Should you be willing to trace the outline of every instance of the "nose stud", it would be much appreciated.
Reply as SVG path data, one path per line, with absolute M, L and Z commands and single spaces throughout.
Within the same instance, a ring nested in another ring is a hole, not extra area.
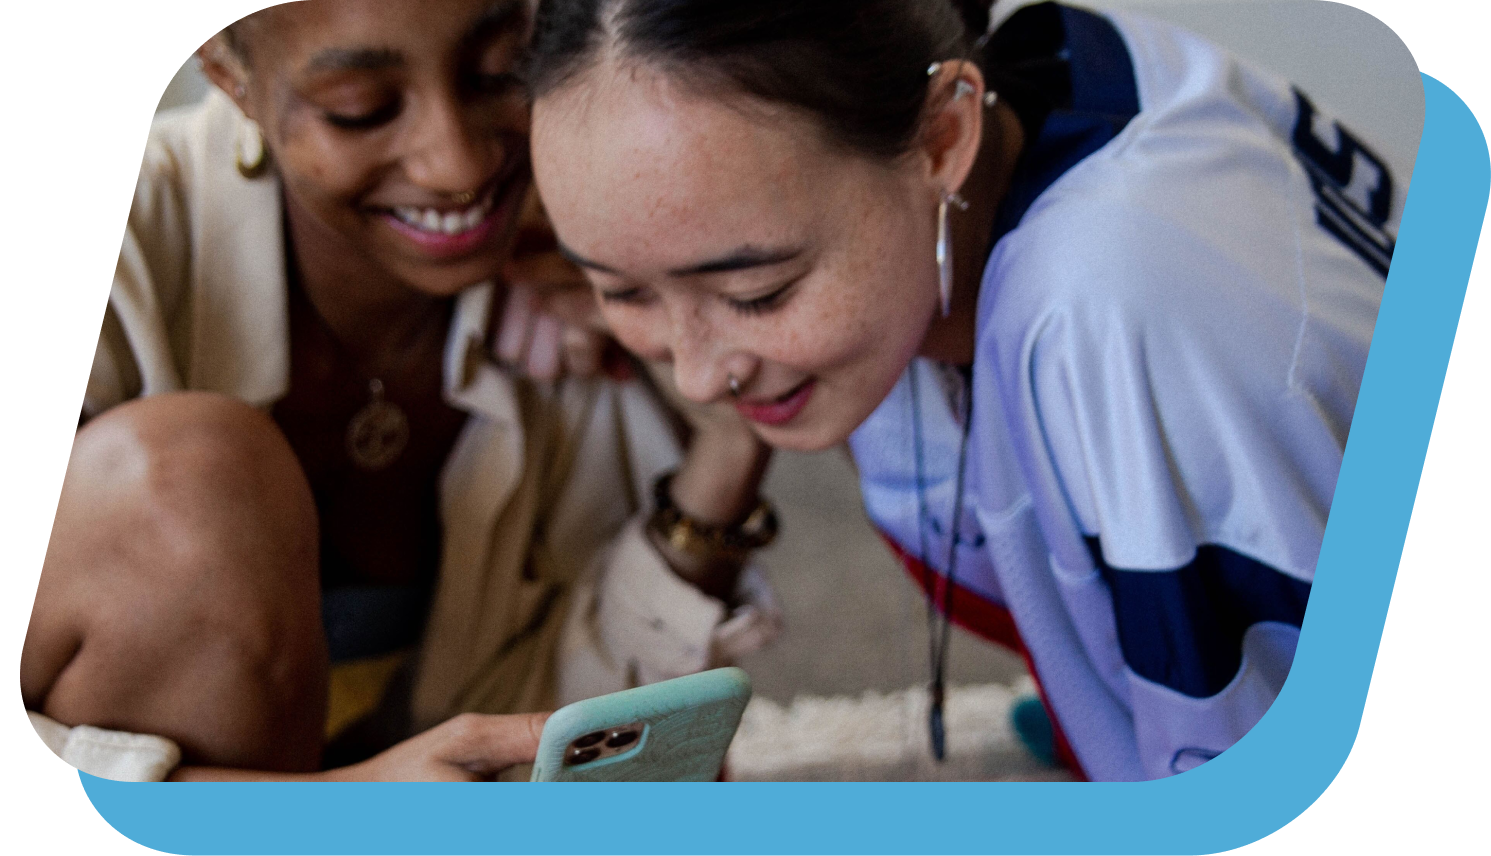
M 739 398 L 741 390 L 741 382 L 732 373 L 727 376 L 727 384 L 731 397 Z

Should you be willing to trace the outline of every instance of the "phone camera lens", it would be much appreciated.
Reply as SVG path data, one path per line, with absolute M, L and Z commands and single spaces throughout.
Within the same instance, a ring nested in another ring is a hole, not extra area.
M 629 745 L 636 741 L 638 737 L 638 733 L 634 730 L 624 730 L 612 732 L 606 742 L 606 746 L 610 748 L 617 748 Z
M 577 748 L 584 748 L 592 746 L 600 742 L 607 734 L 602 731 L 598 731 L 583 736 L 575 740 L 572 745 Z
M 583 764 L 596 759 L 600 754 L 601 750 L 597 747 L 581 748 L 572 749 L 566 759 L 566 764 L 571 765 Z

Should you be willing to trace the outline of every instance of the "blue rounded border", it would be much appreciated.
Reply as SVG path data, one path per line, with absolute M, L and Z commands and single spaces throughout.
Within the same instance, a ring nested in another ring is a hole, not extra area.
M 1187 774 L 1149 783 L 853 783 L 616 784 L 600 795 L 583 785 L 321 784 L 126 784 L 79 775 L 99 814 L 123 834 L 157 850 L 210 853 L 775 853 L 1214 853 L 1251 843 L 1277 830 L 1303 812 L 1336 777 L 1355 740 L 1486 205 L 1491 169 L 1485 140 L 1471 112 L 1451 90 L 1425 74 L 1425 125 L 1416 167 L 1292 673 L 1275 705 L 1252 732 L 1222 756 Z M 628 806 L 620 823 L 576 822 L 599 798 L 614 808 Z

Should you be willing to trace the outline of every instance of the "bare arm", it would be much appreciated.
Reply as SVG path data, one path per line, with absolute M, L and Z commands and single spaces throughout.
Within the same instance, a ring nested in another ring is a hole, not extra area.
M 717 414 L 716 409 L 693 406 L 693 410 L 704 410 L 709 412 L 687 414 L 693 428 L 683 462 L 671 482 L 671 496 L 678 509 L 689 517 L 707 524 L 727 526 L 740 524 L 759 504 L 758 489 L 770 460 L 770 449 L 749 430 L 735 413 Z M 676 573 L 708 595 L 727 602 L 735 590 L 742 563 L 725 558 L 704 559 L 679 551 L 665 540 L 649 532 L 650 541 Z
M 398 744 L 366 761 L 345 767 L 313 773 L 284 773 L 217 767 L 189 766 L 178 767 L 168 779 L 172 781 L 479 781 L 490 777 L 509 767 L 533 762 L 547 713 L 492 715 L 468 713 L 458 716 Z

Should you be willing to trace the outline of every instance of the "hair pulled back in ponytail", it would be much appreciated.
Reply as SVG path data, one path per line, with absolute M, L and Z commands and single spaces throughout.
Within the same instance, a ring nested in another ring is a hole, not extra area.
M 989 0 L 541 0 L 526 72 L 535 99 L 564 86 L 603 59 L 652 66 L 689 87 L 721 87 L 804 111 L 820 123 L 830 140 L 860 154 L 890 159 L 905 153 L 915 142 L 927 92 L 927 68 L 933 62 L 970 56 L 973 39 L 983 34 L 989 21 Z

